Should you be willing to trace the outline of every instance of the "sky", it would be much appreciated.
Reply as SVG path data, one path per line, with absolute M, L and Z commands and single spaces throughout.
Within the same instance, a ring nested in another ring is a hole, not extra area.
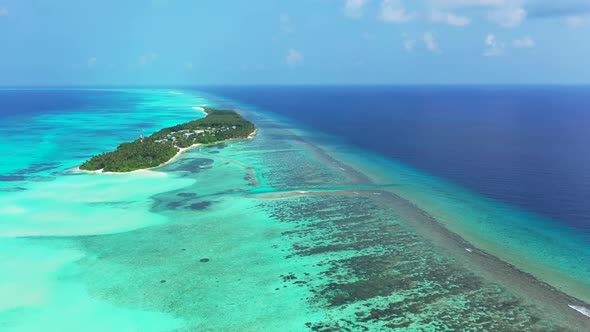
M 103 85 L 183 85 L 306 84 L 590 84 L 590 0 L 232 0 L 0 0 L 0 86 Z

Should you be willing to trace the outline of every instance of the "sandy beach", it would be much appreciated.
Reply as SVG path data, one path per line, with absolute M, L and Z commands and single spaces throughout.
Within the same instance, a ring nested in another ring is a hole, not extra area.
M 256 137 L 258 133 L 258 129 L 256 129 L 249 135 L 248 135 L 247 139 L 252 139 Z
M 162 167 L 171 163 L 178 159 L 182 154 L 194 148 L 207 145 L 206 144 L 198 143 L 185 148 L 181 148 L 177 147 L 178 151 L 174 157 L 167 161 L 157 166 L 152 167 L 128 172 L 106 172 L 102 169 L 91 171 L 83 170 L 78 167 L 76 167 L 70 170 L 72 172 L 82 172 L 92 174 L 126 174 L 144 172 L 153 170 Z M 245 139 L 254 139 L 258 133 L 258 129 L 256 129 Z
M 181 155 L 187 151 L 200 146 L 202 146 L 205 144 L 197 143 L 185 148 L 181 148 L 177 147 L 178 151 L 175 156 L 174 156 L 169 160 L 159 165 L 153 167 L 127 172 L 106 172 L 102 169 L 91 171 L 83 170 L 78 167 L 73 168 L 70 172 L 82 172 L 92 174 L 130 174 L 135 173 L 146 172 L 162 167 L 171 163 L 178 159 Z

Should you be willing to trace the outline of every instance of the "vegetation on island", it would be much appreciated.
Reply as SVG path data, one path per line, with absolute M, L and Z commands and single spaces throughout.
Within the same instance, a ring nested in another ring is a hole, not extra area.
M 141 169 L 156 167 L 170 160 L 179 152 L 179 148 L 185 148 L 197 144 L 209 144 L 231 139 L 237 139 L 246 138 L 256 130 L 255 125 L 245 119 L 235 111 L 206 108 L 207 117 L 163 129 L 145 138 L 141 138 L 131 142 L 121 144 L 115 151 L 101 154 L 93 157 L 81 165 L 80 169 L 89 171 L 102 170 L 108 172 L 128 172 Z

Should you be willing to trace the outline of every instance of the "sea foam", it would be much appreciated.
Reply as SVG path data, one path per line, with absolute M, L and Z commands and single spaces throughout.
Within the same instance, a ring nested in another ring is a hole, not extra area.
M 586 307 L 578 305 L 574 305 L 568 304 L 569 307 L 588 317 L 590 317 L 590 309 L 586 308 Z

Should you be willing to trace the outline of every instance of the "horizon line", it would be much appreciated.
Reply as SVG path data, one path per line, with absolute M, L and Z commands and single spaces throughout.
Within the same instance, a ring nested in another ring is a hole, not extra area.
M 163 84 L 159 85 L 149 84 L 80 84 L 46 85 L 0 85 L 0 89 L 8 89 L 37 88 L 41 89 L 62 88 L 197 88 L 201 87 L 206 88 L 231 87 L 328 87 L 507 87 L 511 86 L 516 87 L 535 87 L 568 86 L 577 87 L 590 86 L 590 83 L 409 83 L 405 84 L 399 83 L 305 83 L 283 84 L 246 84 L 224 84 L 219 83 L 215 84 Z

